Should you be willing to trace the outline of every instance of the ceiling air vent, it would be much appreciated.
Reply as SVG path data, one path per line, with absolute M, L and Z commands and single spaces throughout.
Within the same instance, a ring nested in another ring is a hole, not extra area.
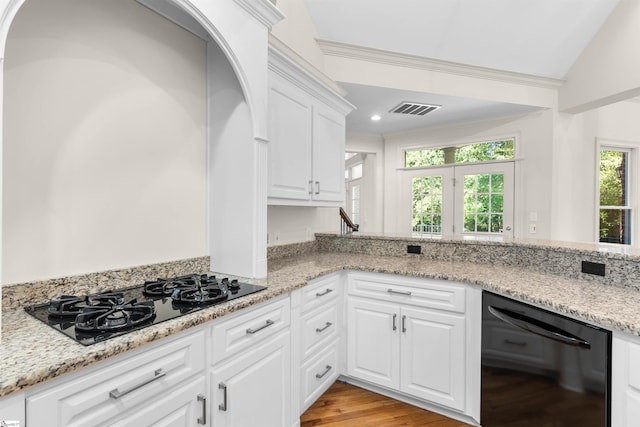
M 403 114 L 424 116 L 425 115 L 440 108 L 442 106 L 417 103 L 403 102 L 398 105 L 390 110 L 391 113 Z

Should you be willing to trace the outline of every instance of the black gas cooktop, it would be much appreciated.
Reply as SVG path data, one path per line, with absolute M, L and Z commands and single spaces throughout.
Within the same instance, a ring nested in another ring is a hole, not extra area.
M 31 315 L 84 345 L 88 345 L 96 343 L 156 324 L 221 303 L 245 296 L 265 289 L 265 287 L 231 280 L 227 278 L 219 279 L 212 275 L 192 275 L 148 281 L 141 285 L 125 289 L 86 295 L 62 295 L 45 304 L 35 305 L 24 309 Z

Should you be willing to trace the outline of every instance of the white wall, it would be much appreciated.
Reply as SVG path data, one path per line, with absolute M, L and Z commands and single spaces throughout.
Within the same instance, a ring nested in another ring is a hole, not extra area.
M 29 0 L 18 13 L 10 32 L 6 48 L 4 91 L 3 228 L 3 283 L 12 283 L 206 255 L 206 46 L 204 42 L 131 0 Z
M 559 107 L 561 111 L 570 112 L 581 112 L 634 96 L 640 96 L 640 56 L 638 52 L 640 44 L 640 2 L 636 0 L 620 0 L 619 4 L 596 35 L 571 68 L 566 78 L 566 83 L 559 89 Z
M 324 58 L 322 53 L 316 42 L 317 35 L 303 0 L 276 0 L 276 6 L 286 17 L 272 28 L 271 34 L 290 48 L 320 71 L 324 71 Z
M 298 242 L 311 241 L 315 239 L 315 233 L 336 233 L 340 231 L 340 222 L 339 209 L 331 207 L 300 207 L 278 206 L 268 206 L 267 216 L 268 220 L 267 232 L 269 237 L 268 240 L 268 246 L 272 246 Z
M 559 113 L 555 121 L 555 138 L 553 150 L 554 170 L 552 230 L 552 239 L 557 240 L 593 242 L 596 238 L 596 169 L 596 140 L 600 139 L 612 142 L 617 142 L 636 144 L 640 149 L 640 103 L 632 100 L 617 103 L 576 115 Z

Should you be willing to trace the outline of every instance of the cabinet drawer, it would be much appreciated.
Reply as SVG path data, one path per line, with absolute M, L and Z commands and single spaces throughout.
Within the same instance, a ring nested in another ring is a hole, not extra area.
M 212 365 L 241 351 L 268 337 L 272 336 L 290 325 L 290 305 L 288 297 L 278 301 L 254 308 L 244 310 L 231 319 L 220 321 L 211 328 L 213 354 Z
M 308 285 L 302 289 L 302 313 L 305 313 L 317 307 L 330 301 L 335 301 L 339 295 L 340 289 L 341 274 L 335 274 L 330 276 L 313 281 Z
M 31 426 L 54 426 L 81 427 L 100 424 L 144 402 L 173 388 L 196 374 L 204 371 L 205 365 L 205 332 L 201 331 L 150 350 L 136 356 L 126 358 L 116 363 L 31 396 L 27 400 L 27 423 Z
M 301 371 L 301 394 L 303 398 L 300 413 L 302 413 L 317 400 L 320 395 L 326 391 L 337 378 L 339 374 L 338 367 L 338 353 L 337 349 L 338 343 L 336 342 L 328 347 L 325 351 L 303 364 Z
M 333 338 L 337 337 L 338 325 L 338 311 L 336 303 L 318 307 L 317 309 L 302 316 L 301 321 L 301 343 L 302 359 L 304 360 L 316 351 L 318 346 L 321 343 Z
M 419 279 L 408 277 L 401 277 L 383 274 L 348 273 L 348 291 L 350 295 L 379 299 L 390 302 L 395 302 L 403 304 L 408 304 L 460 313 L 465 313 L 466 286 L 462 284 L 443 280 L 427 279 Z

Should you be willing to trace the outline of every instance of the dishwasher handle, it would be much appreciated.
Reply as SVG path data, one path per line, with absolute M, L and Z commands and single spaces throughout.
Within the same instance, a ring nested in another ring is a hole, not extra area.
M 587 341 L 555 326 L 513 311 L 503 308 L 499 308 L 489 305 L 488 309 L 494 316 L 503 321 L 514 326 L 537 335 L 557 341 L 565 344 L 589 350 L 592 345 Z

